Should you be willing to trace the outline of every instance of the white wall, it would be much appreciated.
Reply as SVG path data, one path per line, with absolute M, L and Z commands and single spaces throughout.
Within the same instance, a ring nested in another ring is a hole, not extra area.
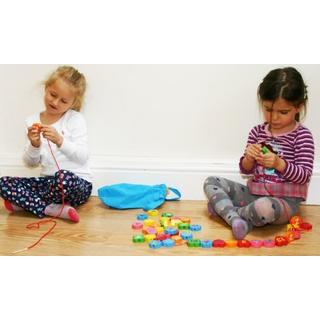
M 166 183 L 180 188 L 185 199 L 203 199 L 202 182 L 208 174 L 217 174 L 241 181 L 237 166 L 239 157 L 243 151 L 249 130 L 256 124 L 262 121 L 256 98 L 257 86 L 269 70 L 285 65 L 74 65 L 86 75 L 89 85 L 83 111 L 88 122 L 93 173 L 95 177 L 95 189 L 101 185 L 120 182 L 145 183 Z M 42 89 L 41 82 L 58 65 L 0 65 L 0 175 L 33 175 L 38 172 L 24 169 L 20 159 L 25 140 L 24 133 L 24 119 L 28 115 L 42 110 Z M 320 65 L 293 65 L 302 72 L 309 89 L 309 108 L 305 125 L 310 128 L 314 135 L 317 152 L 319 148 L 320 130 L 319 126 L 320 112 Z M 320 203 L 317 192 L 320 188 L 320 172 L 319 156 L 316 152 L 315 170 L 307 203 Z

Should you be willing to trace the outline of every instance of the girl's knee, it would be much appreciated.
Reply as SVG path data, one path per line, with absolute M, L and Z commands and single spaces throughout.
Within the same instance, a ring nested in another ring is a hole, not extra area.
M 7 185 L 11 182 L 12 178 L 13 177 L 5 176 L 3 177 L 1 177 L 0 180 L 0 187 L 6 186 Z
M 256 215 L 257 223 L 260 225 L 264 225 L 269 223 L 273 223 L 277 218 L 278 213 L 279 209 L 275 202 L 270 199 L 271 198 L 265 197 L 264 197 L 257 199 L 254 203 L 254 207 Z
M 207 178 L 206 179 L 204 183 L 204 188 L 205 190 L 206 186 L 211 185 L 219 185 L 220 183 L 220 178 L 215 176 L 211 176 Z

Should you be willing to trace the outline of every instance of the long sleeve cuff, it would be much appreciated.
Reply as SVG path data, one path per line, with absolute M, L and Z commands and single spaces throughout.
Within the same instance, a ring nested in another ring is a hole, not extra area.
M 243 174 L 253 174 L 255 170 L 256 166 L 256 162 L 254 165 L 251 170 L 247 170 L 243 167 L 242 162 L 244 158 L 244 157 L 243 155 L 240 159 L 239 164 L 240 172 Z
M 40 156 L 41 149 L 40 147 L 38 148 L 32 146 L 31 143 L 27 146 L 26 154 L 27 153 L 30 157 L 35 158 L 36 158 Z

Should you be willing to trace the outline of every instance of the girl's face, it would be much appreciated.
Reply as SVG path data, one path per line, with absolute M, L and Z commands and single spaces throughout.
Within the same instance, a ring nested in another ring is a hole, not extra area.
M 275 101 L 262 101 L 262 108 L 264 117 L 266 122 L 268 122 L 272 133 L 280 134 L 288 132 L 294 129 L 296 125 L 295 116 L 300 111 L 301 107 L 296 107 L 286 100 L 281 98 Z
M 62 116 L 65 112 L 71 108 L 75 100 L 75 96 L 73 88 L 67 83 L 62 79 L 58 79 L 51 85 L 45 88 L 45 92 L 44 101 L 47 113 L 53 116 Z

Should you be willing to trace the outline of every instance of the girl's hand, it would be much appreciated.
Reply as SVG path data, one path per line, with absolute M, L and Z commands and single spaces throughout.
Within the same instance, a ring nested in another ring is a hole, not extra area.
M 261 165 L 266 168 L 275 168 L 276 164 L 277 165 L 279 157 L 274 153 L 273 153 L 270 151 L 269 151 L 265 154 L 259 154 L 261 155 L 257 158 L 257 162 Z
M 286 166 L 286 162 L 277 155 L 274 153 L 270 151 L 269 151 L 265 154 L 261 154 L 261 155 L 257 160 L 258 164 L 259 164 L 266 168 L 273 168 L 280 172 L 282 172 L 285 170 Z
M 253 162 L 261 155 L 261 145 L 259 144 L 249 144 L 246 149 L 245 152 L 245 157 L 248 161 Z
M 34 125 L 30 127 L 29 126 L 27 135 L 30 142 L 33 147 L 38 148 L 39 148 L 41 144 L 40 133 L 41 132 L 39 128 L 39 127 L 36 126 Z
M 43 137 L 55 144 L 60 148 L 63 142 L 63 137 L 59 134 L 55 128 L 47 125 L 42 125 L 42 133 Z

